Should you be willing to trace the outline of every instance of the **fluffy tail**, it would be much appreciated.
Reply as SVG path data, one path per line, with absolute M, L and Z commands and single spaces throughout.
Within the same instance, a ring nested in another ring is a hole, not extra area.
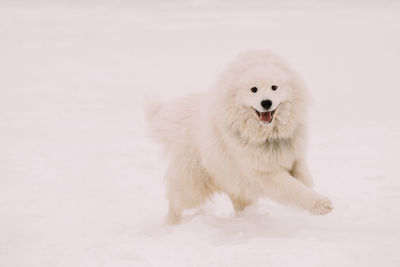
M 167 151 L 177 143 L 181 143 L 187 133 L 190 126 L 191 121 L 194 120 L 195 114 L 198 109 L 198 95 L 193 95 L 193 96 L 166 103 L 159 100 L 152 100 L 147 102 L 145 112 L 149 127 L 154 138 L 162 144 L 163 144 Z
M 145 113 L 146 119 L 148 123 L 151 123 L 160 111 L 162 106 L 163 106 L 163 102 L 159 99 L 155 100 L 148 100 L 145 104 Z
M 145 114 L 149 129 L 150 129 L 151 135 L 154 139 L 162 144 L 167 150 L 171 146 L 170 129 L 171 128 L 169 119 L 166 113 L 168 113 L 165 107 L 165 103 L 159 99 L 153 99 L 146 102 L 145 107 Z

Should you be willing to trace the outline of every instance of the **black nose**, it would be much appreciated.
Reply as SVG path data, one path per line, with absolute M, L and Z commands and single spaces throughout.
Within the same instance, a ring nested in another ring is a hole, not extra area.
M 272 105 L 272 101 L 270 100 L 265 100 L 261 101 L 261 106 L 265 109 L 269 109 Z

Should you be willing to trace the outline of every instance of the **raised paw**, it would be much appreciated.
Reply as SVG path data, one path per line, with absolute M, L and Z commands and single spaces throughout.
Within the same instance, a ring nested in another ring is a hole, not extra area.
M 332 211 L 333 209 L 333 207 L 331 201 L 327 198 L 324 197 L 318 200 L 317 200 L 314 206 L 310 211 L 312 214 L 319 215 L 324 215 Z

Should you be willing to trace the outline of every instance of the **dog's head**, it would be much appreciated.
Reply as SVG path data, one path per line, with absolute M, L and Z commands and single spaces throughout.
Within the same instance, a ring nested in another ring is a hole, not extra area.
M 301 78 L 297 73 L 290 68 L 286 61 L 270 52 L 262 51 L 255 51 L 240 55 L 221 76 L 216 85 L 220 90 L 222 102 L 218 103 L 220 114 L 223 121 L 219 121 L 232 129 L 249 142 L 259 143 L 272 138 L 287 138 L 291 136 L 298 126 L 303 124 L 306 114 L 306 91 Z

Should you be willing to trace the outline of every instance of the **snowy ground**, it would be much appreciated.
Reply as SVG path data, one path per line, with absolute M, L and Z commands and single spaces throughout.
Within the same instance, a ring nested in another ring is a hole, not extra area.
M 400 122 L 397 104 L 400 94 L 400 8 L 394 2 L 354 4 L 286 1 L 280 5 L 253 1 L 246 4 L 204 1 L 137 4 L 121 1 L 116 4 L 66 3 L 3 1 L 0 7 L 0 266 L 14 267 L 59 266 L 389 266 L 400 266 L 400 185 L 398 165 L 398 151 L 400 147 Z M 311 114 L 310 165 L 315 177 L 316 188 L 334 201 L 335 209 L 331 215 L 317 217 L 264 200 L 251 207 L 240 216 L 234 216 L 227 197 L 218 196 L 204 207 L 187 214 L 180 226 L 166 226 L 163 222 L 167 207 L 164 195 L 163 174 L 167 164 L 156 146 L 148 137 L 142 110 L 143 99 L 156 95 L 171 98 L 208 88 L 219 71 L 238 53 L 251 48 L 269 48 L 288 58 L 303 75 L 314 97 L 314 105 Z

